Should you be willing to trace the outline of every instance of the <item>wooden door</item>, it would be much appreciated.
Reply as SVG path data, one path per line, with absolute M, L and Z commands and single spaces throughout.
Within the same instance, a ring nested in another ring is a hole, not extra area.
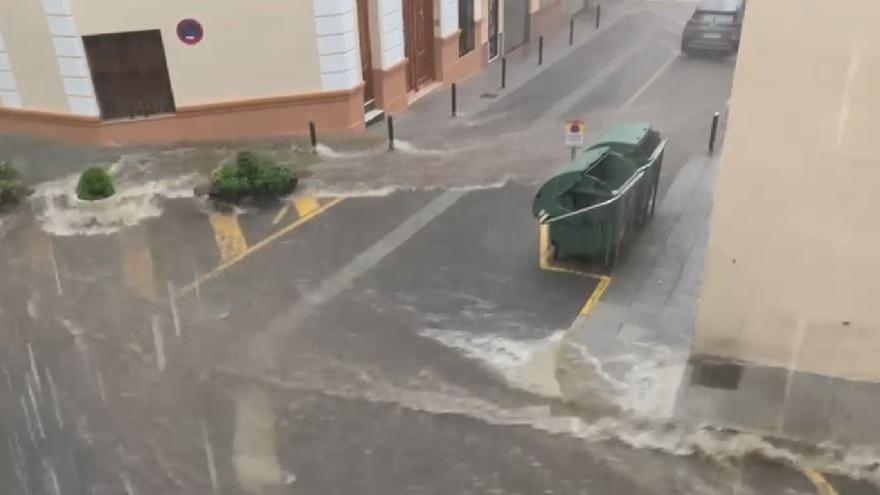
M 143 31 L 84 36 L 83 41 L 102 119 L 113 119 L 126 117 L 147 116 L 153 114 L 175 112 L 175 107 L 161 35 L 159 30 Z
M 358 24 L 360 47 L 360 56 L 361 60 L 364 85 L 364 100 L 366 104 L 371 103 L 374 99 L 371 53 L 369 22 L 368 0 L 357 0 L 358 20 Z
M 416 90 L 427 82 L 434 79 L 433 41 L 433 7 L 432 0 L 404 0 L 405 53 L 408 59 L 407 78 L 408 89 Z

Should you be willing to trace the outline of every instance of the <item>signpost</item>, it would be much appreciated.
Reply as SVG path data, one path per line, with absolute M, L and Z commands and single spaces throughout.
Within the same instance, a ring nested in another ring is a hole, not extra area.
M 577 149 L 583 147 L 584 143 L 584 138 L 586 129 L 586 125 L 585 121 L 577 119 L 573 119 L 566 122 L 565 137 L 565 144 L 571 149 L 571 159 L 574 160 L 576 156 Z

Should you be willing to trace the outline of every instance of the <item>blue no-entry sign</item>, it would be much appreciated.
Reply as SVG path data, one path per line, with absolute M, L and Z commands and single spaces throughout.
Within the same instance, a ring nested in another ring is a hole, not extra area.
M 177 34 L 179 39 L 186 44 L 193 45 L 198 43 L 204 38 L 204 31 L 202 25 L 194 19 L 184 19 L 179 22 L 177 26 Z

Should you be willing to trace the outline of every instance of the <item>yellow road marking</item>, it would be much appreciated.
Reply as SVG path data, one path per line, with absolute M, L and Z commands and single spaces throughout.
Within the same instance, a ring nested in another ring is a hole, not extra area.
M 315 197 L 311 196 L 293 197 L 293 203 L 298 215 L 301 217 L 308 215 L 320 207 L 320 205 Z
M 584 317 L 589 315 L 595 307 L 605 292 L 611 281 L 611 277 L 607 276 L 601 276 L 601 277 L 595 288 L 580 312 L 579 315 Z
M 220 250 L 222 261 L 227 262 L 238 257 L 247 250 L 247 244 L 238 221 L 238 217 L 234 214 L 212 213 L 209 217 L 210 223 L 214 231 L 216 242 Z
M 551 259 L 552 254 L 552 250 L 549 239 L 549 226 L 542 223 L 539 227 L 539 268 L 543 270 L 561 273 L 565 273 L 599 279 L 601 280 L 605 275 L 595 273 L 583 270 L 579 270 L 554 264 Z
M 598 279 L 598 283 L 579 314 L 581 316 L 587 316 L 594 308 L 606 290 L 612 279 L 610 276 L 554 265 L 551 261 L 552 252 L 549 239 L 549 226 L 542 223 L 539 227 L 539 265 L 540 269 L 549 271 L 579 275 Z
M 135 293 L 149 300 L 156 300 L 157 294 L 154 277 L 154 267 L 152 254 L 146 234 L 143 229 L 137 228 L 125 230 L 120 234 L 119 239 L 123 254 L 122 262 L 124 285 Z
M 340 197 L 334 199 L 314 210 L 308 215 L 301 217 L 296 221 L 277 231 L 264 239 L 242 251 L 239 255 L 224 262 L 216 268 L 200 277 L 192 283 L 178 291 L 179 296 L 188 293 L 203 283 L 214 278 L 223 272 L 255 252 L 267 246 L 276 240 L 293 231 L 332 207 L 343 201 L 346 198 Z
M 272 225 L 277 225 L 285 217 L 289 210 L 290 206 L 286 204 L 282 207 L 281 207 L 275 216 L 272 221 Z
M 665 63 L 645 82 L 643 86 L 638 89 L 620 108 L 625 109 L 629 108 L 648 88 L 650 88 L 659 77 L 678 57 L 678 51 Z
M 803 473 L 813 484 L 816 488 L 818 495 L 839 495 L 835 488 L 832 486 L 822 474 L 810 467 L 802 467 L 800 468 Z

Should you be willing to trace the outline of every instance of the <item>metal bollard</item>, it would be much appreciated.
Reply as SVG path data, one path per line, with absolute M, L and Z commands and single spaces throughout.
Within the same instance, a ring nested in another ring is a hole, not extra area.
M 503 90 L 506 86 L 506 79 L 507 67 L 506 58 L 502 56 L 501 63 L 501 87 Z
M 596 8 L 596 22 L 595 26 L 597 30 L 600 27 L 601 11 L 601 5 L 597 3 Z
M 573 16 L 570 20 L 569 41 L 569 46 L 573 46 L 574 36 L 574 19 Z
M 456 83 L 452 83 L 451 88 L 451 116 L 456 118 L 457 112 L 457 87 Z
M 543 52 L 544 40 L 543 36 L 540 36 L 539 39 L 538 61 L 538 66 L 542 65 L 543 59 Z
M 309 125 L 309 129 L 311 148 L 312 153 L 315 154 L 317 153 L 317 142 L 316 127 L 314 122 L 310 120 Z
M 715 112 L 712 119 L 708 148 L 710 154 L 714 154 L 714 148 L 716 139 L 718 123 L 719 123 L 720 114 L 719 112 Z
M 394 132 L 393 117 L 389 115 L 387 118 L 388 138 L 388 151 L 394 151 Z

